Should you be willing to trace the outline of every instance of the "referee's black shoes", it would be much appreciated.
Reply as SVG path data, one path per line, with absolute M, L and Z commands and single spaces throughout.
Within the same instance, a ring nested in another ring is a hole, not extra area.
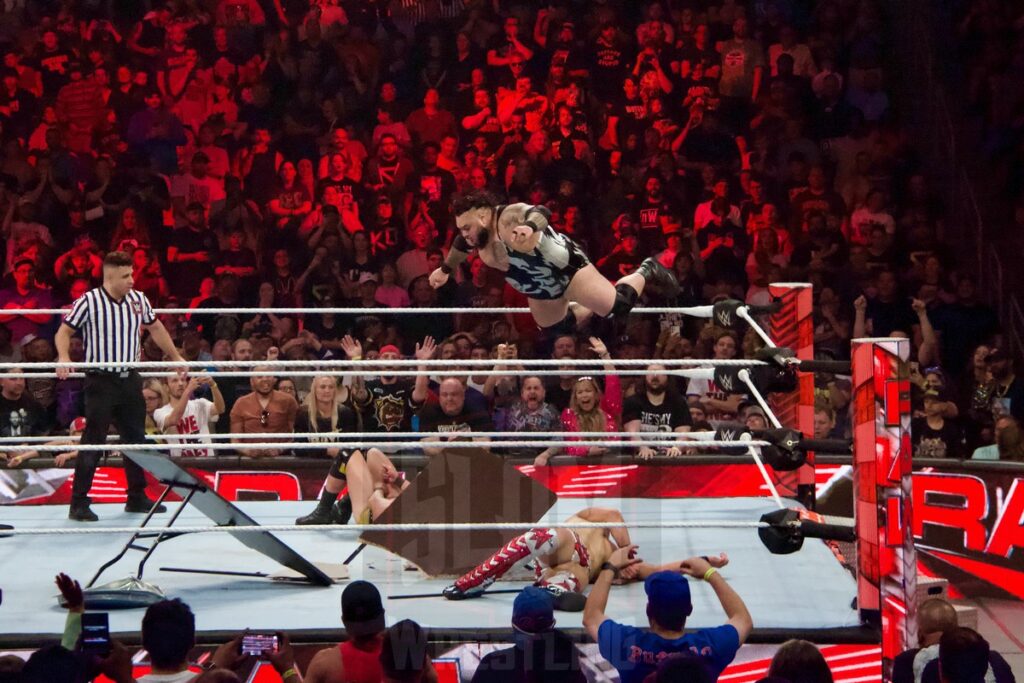
M 69 510 L 68 518 L 73 521 L 86 522 L 93 522 L 98 521 L 98 517 L 91 509 L 88 503 L 82 503 L 80 504 L 72 504 Z
M 127 498 L 124 510 L 130 513 L 148 513 L 152 510 L 155 513 L 161 513 L 166 512 L 166 507 L 162 504 L 156 505 L 156 508 L 154 509 L 156 502 L 144 495 L 132 496 L 131 495 Z
M 88 502 L 84 503 L 72 504 L 69 510 L 68 518 L 73 521 L 86 522 L 94 522 L 99 520 L 98 516 L 92 511 Z M 136 497 L 129 497 L 126 502 L 124 510 L 129 513 L 149 513 L 154 506 L 155 502 L 144 495 Z M 166 508 L 163 504 L 159 504 L 153 512 L 160 513 L 166 512 Z

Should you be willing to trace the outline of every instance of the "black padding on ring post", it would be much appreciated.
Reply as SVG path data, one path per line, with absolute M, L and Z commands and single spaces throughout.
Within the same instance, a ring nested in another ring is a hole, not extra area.
M 745 393 L 748 389 L 746 382 L 740 379 L 739 374 L 741 370 L 747 370 L 751 383 L 762 394 L 766 393 L 781 392 L 788 393 L 796 390 L 798 386 L 796 374 L 792 369 L 765 365 L 757 365 L 744 368 L 733 366 L 715 367 L 714 372 L 714 380 L 719 389 L 728 393 Z
M 715 431 L 715 441 L 735 441 L 739 443 L 742 436 L 749 432 L 745 425 L 738 423 L 720 423 Z M 737 447 L 720 447 L 717 451 L 725 455 L 746 455 L 748 446 L 742 445 Z
M 759 539 L 772 554 L 789 554 L 799 551 L 802 547 L 804 538 L 798 526 L 791 526 L 799 521 L 798 511 L 791 509 L 780 509 L 761 516 L 760 521 L 771 526 L 758 528 Z
M 730 329 L 737 327 L 743 320 L 737 316 L 737 310 L 745 304 L 741 301 L 732 299 L 728 299 L 714 303 L 712 311 L 712 318 L 715 325 Z
M 850 375 L 852 372 L 852 367 L 850 361 L 824 360 L 805 360 L 799 362 L 799 370 L 802 372 L 820 372 L 844 375 Z
M 763 515 L 759 521 L 770 526 L 758 528 L 758 535 L 765 546 L 772 554 L 788 554 L 801 550 L 804 538 L 812 538 L 848 542 L 853 542 L 857 539 L 855 527 L 851 526 L 824 523 L 807 519 L 799 509 L 780 509 Z

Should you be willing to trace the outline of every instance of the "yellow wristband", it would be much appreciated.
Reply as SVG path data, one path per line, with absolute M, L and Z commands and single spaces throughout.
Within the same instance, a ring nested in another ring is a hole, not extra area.
M 358 361 L 362 359 L 362 356 L 360 355 L 355 355 L 357 356 L 353 356 L 349 359 L 352 361 Z
M 717 574 L 717 569 L 711 566 L 704 574 L 702 578 L 704 581 L 708 581 L 716 572 Z
M 287 670 L 281 674 L 282 681 L 286 680 L 291 677 L 299 678 L 298 671 L 294 667 Z

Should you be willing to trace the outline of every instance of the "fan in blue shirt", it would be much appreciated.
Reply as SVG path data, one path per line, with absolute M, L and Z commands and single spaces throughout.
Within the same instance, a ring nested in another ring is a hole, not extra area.
M 630 578 L 643 564 L 636 556 L 636 546 L 617 549 L 603 566 L 587 600 L 583 620 L 587 632 L 598 644 L 601 655 L 618 670 L 622 683 L 639 683 L 656 670 L 660 662 L 675 653 L 688 652 L 702 657 L 715 678 L 733 659 L 752 629 L 752 621 L 745 604 L 717 570 L 729 562 L 724 553 L 717 557 L 695 557 L 681 562 L 678 571 L 658 571 L 645 578 L 649 627 L 645 629 L 619 624 L 604 614 L 613 578 Z M 728 618 L 728 622 L 721 626 L 684 634 L 685 623 L 692 610 L 689 581 L 684 574 L 708 582 L 715 591 Z

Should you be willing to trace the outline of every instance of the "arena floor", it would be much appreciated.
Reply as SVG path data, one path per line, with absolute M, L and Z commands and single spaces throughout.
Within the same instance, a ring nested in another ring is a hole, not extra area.
M 636 529 L 631 532 L 644 560 L 661 563 L 694 555 L 726 552 L 732 562 L 723 572 L 748 605 L 757 630 L 837 629 L 858 626 L 858 615 L 851 605 L 856 593 L 855 581 L 824 544 L 810 540 L 798 554 L 774 557 L 765 550 L 752 529 Z M 190 604 L 197 616 L 197 630 L 208 633 L 235 632 L 244 629 L 299 631 L 328 638 L 339 626 L 341 584 L 326 588 L 286 585 L 264 579 L 163 572 L 161 566 L 271 573 L 280 567 L 224 533 L 182 536 L 163 543 L 147 564 L 144 579 L 160 586 L 169 597 L 178 597 Z M 128 538 L 113 535 L 20 536 L 0 539 L 0 588 L 4 589 L 0 618 L 4 640 L 62 632 L 65 614 L 57 605 L 53 576 L 64 571 L 85 583 L 103 563 L 112 557 Z M 461 602 L 446 602 L 438 594 L 451 581 L 426 579 L 419 571 L 403 569 L 404 561 L 379 548 L 367 547 L 350 566 L 351 577 L 373 581 L 384 594 L 389 623 L 409 617 L 432 629 L 460 631 L 508 628 L 514 596 L 508 594 Z M 593 503 L 621 509 L 627 521 L 688 520 L 754 521 L 774 507 L 764 498 L 721 499 L 601 499 Z M 358 545 L 357 532 L 310 531 L 277 533 L 284 542 L 311 561 L 341 563 Z M 63 506 L 9 506 L 0 508 L 0 521 L 21 528 L 73 527 Z M 624 623 L 646 624 L 643 586 L 614 587 L 606 613 Z M 288 524 L 310 508 L 310 502 L 247 502 L 239 506 L 263 524 Z M 687 627 L 696 628 L 720 624 L 725 617 L 711 589 L 698 584 L 693 589 L 694 611 Z M 142 517 L 123 513 L 119 505 L 95 505 L 102 526 L 117 527 L 136 525 Z M 131 635 L 139 630 L 142 610 L 111 612 L 111 631 Z M 131 553 L 101 577 L 100 584 L 134 573 L 141 554 Z M 544 518 L 558 522 L 592 502 L 579 499 L 562 499 Z M 206 519 L 195 510 L 185 510 L 178 525 L 206 525 Z M 558 613 L 561 628 L 580 628 L 581 614 Z M 437 592 L 438 597 L 390 601 L 388 596 Z M 501 582 L 495 588 L 520 588 L 524 582 Z

